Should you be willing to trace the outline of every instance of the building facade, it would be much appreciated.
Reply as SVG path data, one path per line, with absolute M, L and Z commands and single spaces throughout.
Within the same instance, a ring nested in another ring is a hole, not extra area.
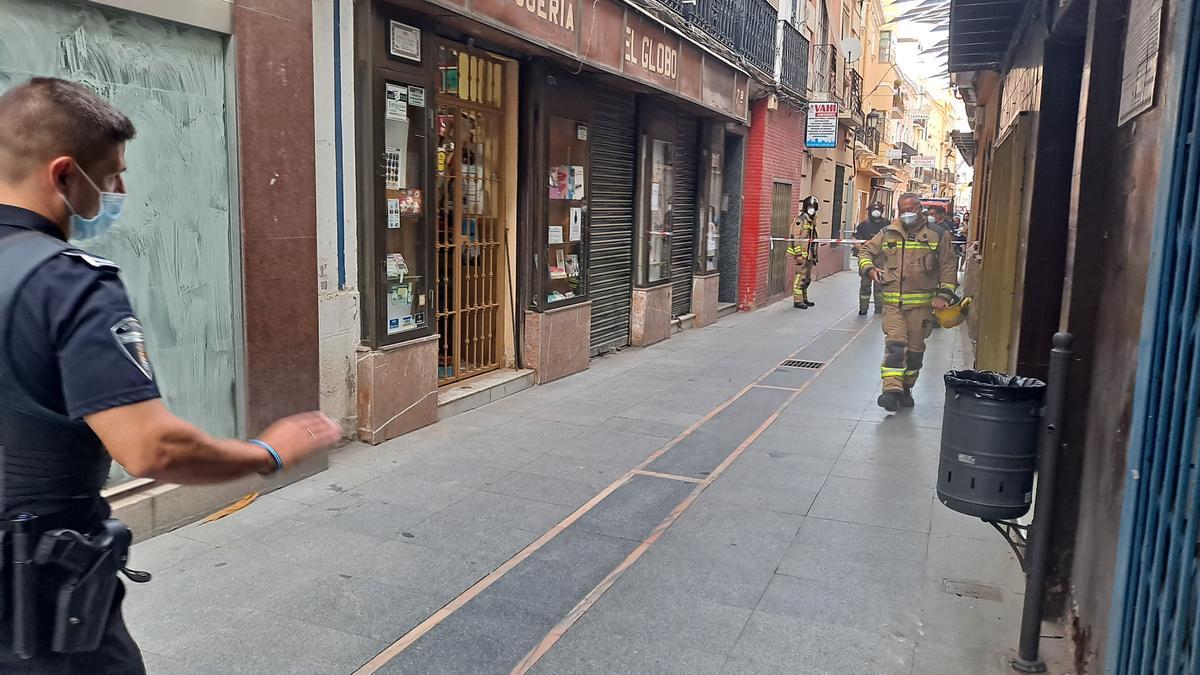
M 526 5 L 484 0 L 473 2 L 314 2 L 325 38 L 314 44 L 313 58 L 329 76 L 317 78 L 317 99 L 336 103 L 318 114 L 318 153 L 325 159 L 320 180 L 331 187 L 320 207 L 323 249 L 318 272 L 323 310 L 323 401 L 354 427 L 356 437 L 375 444 L 512 391 L 582 371 L 597 354 L 663 341 L 675 330 L 716 321 L 723 276 L 736 276 L 740 200 L 730 198 L 741 179 L 751 76 L 756 61 L 770 69 L 770 50 L 734 50 L 685 35 L 689 20 L 681 15 L 657 16 L 622 2 Z M 755 3 L 766 38 L 774 36 L 774 9 Z M 455 391 L 487 394 L 455 405 Z
M 133 12 L 125 2 L 5 2 L 0 2 L 0 91 L 37 74 L 79 81 L 111 101 L 134 121 L 139 135 L 127 148 L 129 201 L 119 225 L 86 248 L 117 261 L 134 306 L 144 324 L 159 386 L 170 409 L 212 434 L 227 437 L 254 435 L 280 416 L 318 408 L 318 310 L 315 279 L 316 242 L 310 2 L 274 2 L 283 18 L 257 11 L 254 3 L 199 0 L 191 3 L 142 1 Z M 140 539 L 182 524 L 263 486 L 258 478 L 215 487 L 183 487 L 138 479 L 114 467 L 106 493 Z M 320 463 L 296 470 L 300 476 L 321 468 Z
M 949 64 L 975 133 L 955 142 L 975 152 L 971 234 L 976 252 L 968 270 L 968 284 L 987 293 L 975 295 L 976 366 L 1045 378 L 1051 336 L 1060 329 L 1074 335 L 1052 524 L 1051 613 L 1062 618 L 1073 640 L 1077 672 L 1195 672 L 1200 663 L 1196 640 L 1198 599 L 1195 506 L 1197 478 L 1191 423 L 1198 411 L 1193 379 L 1177 376 L 1196 364 L 1194 279 L 1198 248 L 1195 223 L 1196 101 L 1200 62 L 1195 3 L 1141 5 L 1122 0 L 1078 0 L 1053 7 L 957 2 L 951 21 Z

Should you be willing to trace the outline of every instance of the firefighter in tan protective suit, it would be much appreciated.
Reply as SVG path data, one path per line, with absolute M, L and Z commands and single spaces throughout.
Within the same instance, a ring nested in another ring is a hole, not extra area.
M 789 232 L 787 253 L 795 259 L 795 274 L 793 288 L 793 296 L 794 308 L 803 309 L 816 305 L 808 299 L 808 289 L 812 280 L 812 267 L 817 261 L 817 245 L 813 240 L 816 236 L 816 215 L 819 202 L 814 196 L 808 196 L 801 204 L 801 213 L 793 220 Z
M 918 195 L 906 194 L 900 197 L 898 204 L 899 217 L 861 247 L 859 261 L 860 273 L 881 284 L 884 306 L 882 325 L 885 336 L 884 358 L 881 367 L 882 391 L 877 403 L 890 412 L 915 405 L 911 394 L 922 366 L 925 349 L 925 324 L 934 309 L 943 309 L 954 301 L 957 288 L 957 262 L 949 232 L 930 228 L 925 219 L 920 217 L 921 203 Z

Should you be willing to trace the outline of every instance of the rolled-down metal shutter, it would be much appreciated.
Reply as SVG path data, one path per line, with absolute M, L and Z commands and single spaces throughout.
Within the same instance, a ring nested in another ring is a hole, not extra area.
M 629 344 L 633 261 L 636 137 L 635 107 L 630 96 L 599 88 L 594 93 L 591 138 L 591 161 L 590 230 L 588 255 L 588 287 L 591 300 L 591 351 L 593 355 L 621 348 Z
M 697 180 L 698 122 L 696 117 L 681 113 L 676 116 L 676 141 L 673 153 L 673 182 L 671 264 L 672 316 L 676 317 L 689 313 L 691 309 L 693 271 L 695 255 L 694 247 L 697 218 Z

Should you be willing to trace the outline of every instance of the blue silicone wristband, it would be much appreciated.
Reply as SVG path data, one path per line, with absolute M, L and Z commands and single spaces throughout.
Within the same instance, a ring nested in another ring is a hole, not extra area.
M 271 473 L 279 471 L 283 469 L 283 462 L 277 451 L 269 444 L 264 441 L 257 439 L 250 439 L 248 442 L 265 450 L 271 455 L 275 463 L 275 468 Z

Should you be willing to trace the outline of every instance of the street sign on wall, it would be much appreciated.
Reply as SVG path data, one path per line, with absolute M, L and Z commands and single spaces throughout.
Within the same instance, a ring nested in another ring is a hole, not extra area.
M 806 139 L 806 148 L 837 148 L 838 106 L 838 102 L 811 102 L 808 109 Z
M 889 160 L 897 160 L 903 158 L 903 151 L 898 148 L 887 150 L 886 157 Z
M 931 169 L 935 167 L 935 158 L 931 156 L 923 156 L 919 155 L 912 158 L 912 167 Z

